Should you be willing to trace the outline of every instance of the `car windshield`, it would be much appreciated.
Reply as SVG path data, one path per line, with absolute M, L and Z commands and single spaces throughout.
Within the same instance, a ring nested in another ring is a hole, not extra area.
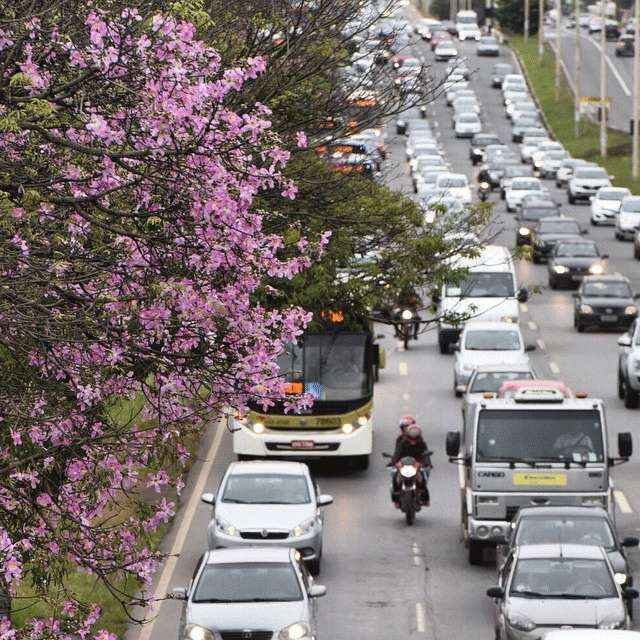
M 466 176 L 462 175 L 463 176 L 450 176 L 442 177 L 438 180 L 437 184 L 438 188 L 462 188 L 468 186 L 468 182 Z
M 243 504 L 307 504 L 311 502 L 306 478 L 304 476 L 289 474 L 236 474 L 230 476 L 227 480 L 221 502 Z
M 496 38 L 492 37 L 482 37 L 480 41 L 483 44 L 488 44 L 493 45 L 498 44 L 498 42 Z
M 556 150 L 552 151 L 551 151 L 546 154 L 545 159 L 557 160 L 561 160 L 562 159 L 566 156 L 566 152 L 561 150 L 555 151 Z
M 479 121 L 479 120 L 478 116 L 472 113 L 464 113 L 460 115 L 457 118 L 459 122 L 466 123 L 475 123 Z
M 575 544 L 601 546 L 610 550 L 615 548 L 615 541 L 608 521 L 603 517 L 587 517 L 543 516 L 536 515 L 529 517 L 523 517 L 520 521 L 514 543 L 518 545 L 537 544 Z
M 513 330 L 471 330 L 466 332 L 464 346 L 465 350 L 482 351 L 515 351 L 521 349 L 521 343 L 519 331 Z
M 495 75 L 506 75 L 511 73 L 513 69 L 511 65 L 507 64 L 499 64 L 501 63 L 494 65 L 494 69 L 493 70 Z
M 638 213 L 640 212 L 640 198 L 628 199 L 623 202 L 621 208 L 621 212 Z
M 527 460 L 551 462 L 557 461 L 600 462 L 604 461 L 604 453 L 600 412 L 596 409 L 585 410 L 573 409 L 569 411 L 555 409 L 517 410 L 496 410 L 484 409 L 479 416 L 476 452 L 478 462 L 488 462 L 516 460 Z
M 576 168 L 575 172 L 574 174 L 576 178 L 582 179 L 607 180 L 608 176 L 606 172 L 602 169 L 596 168 Z
M 540 190 L 540 184 L 535 180 L 518 180 L 511 184 L 514 190 Z
M 507 166 L 505 169 L 505 178 L 526 177 L 533 174 L 533 167 L 529 166 L 520 166 L 516 165 L 514 166 Z
M 632 298 L 632 293 L 630 287 L 626 282 L 598 281 L 586 282 L 583 284 L 582 293 L 583 296 L 596 297 L 626 298 Z
M 510 594 L 513 597 L 556 598 L 578 598 L 589 599 L 612 598 L 619 597 L 610 571 L 604 560 L 563 558 L 551 559 L 536 558 L 519 560 L 515 569 L 511 583 Z
M 478 272 L 480 273 L 470 273 L 460 285 L 448 285 L 446 289 L 446 297 L 511 297 L 515 295 L 513 275 L 503 272 Z
M 599 255 L 595 244 L 587 242 L 580 243 L 576 242 L 574 243 L 565 243 L 559 244 L 556 251 L 556 255 L 562 257 L 595 257 Z
M 477 393 L 490 392 L 497 393 L 502 383 L 517 380 L 530 380 L 534 378 L 531 372 L 479 372 L 475 375 L 472 383 L 469 389 L 469 393 Z
M 568 220 L 566 221 L 557 221 L 549 222 L 547 221 L 541 222 L 539 229 L 539 234 L 557 234 L 580 235 L 580 229 L 577 222 Z
M 442 162 L 442 158 L 439 156 L 422 156 L 418 158 L 418 168 L 422 167 L 433 166 L 439 166 Z
M 192 600 L 195 603 L 235 603 L 258 602 L 289 602 L 303 600 L 298 578 L 292 565 L 288 563 L 244 563 L 220 564 L 207 564 L 200 575 Z
M 601 200 L 610 201 L 621 201 L 628 193 L 625 191 L 621 191 L 610 189 L 600 189 L 597 194 L 597 199 Z
M 479 146 L 487 146 L 491 144 L 499 144 L 499 138 L 496 136 L 482 134 L 476 135 L 473 139 L 473 144 Z
M 543 207 L 527 207 L 522 210 L 522 218 L 525 220 L 539 220 L 545 217 L 548 217 L 556 214 L 557 210 L 555 206 L 545 206 Z

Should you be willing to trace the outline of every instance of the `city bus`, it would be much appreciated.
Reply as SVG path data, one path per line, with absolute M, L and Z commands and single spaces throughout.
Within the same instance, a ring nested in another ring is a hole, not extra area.
M 284 402 L 277 403 L 266 411 L 259 405 L 252 405 L 247 416 L 234 419 L 232 427 L 234 452 L 240 460 L 275 457 L 308 460 L 323 458 L 341 458 L 360 470 L 367 469 L 373 445 L 373 413 L 374 385 L 379 369 L 384 367 L 384 351 L 374 340 L 372 329 L 368 322 L 361 327 L 345 324 L 342 313 L 332 313 L 322 330 L 306 332 L 297 343 L 288 345 L 278 361 L 281 375 L 285 376 L 289 395 L 310 394 L 315 398 L 312 407 L 301 414 L 285 413 Z

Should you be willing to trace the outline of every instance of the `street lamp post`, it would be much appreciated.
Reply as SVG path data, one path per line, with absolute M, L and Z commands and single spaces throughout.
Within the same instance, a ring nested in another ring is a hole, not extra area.
M 529 38 L 530 26 L 529 28 L 530 16 L 530 0 L 525 0 L 524 26 L 524 42 L 527 43 Z
M 636 0 L 635 4 L 634 45 L 633 82 L 633 129 L 632 152 L 632 175 L 635 180 L 639 177 L 640 167 L 640 133 L 639 129 L 640 119 L 640 0 Z
M 561 71 L 562 51 L 561 23 L 562 21 L 562 0 L 556 0 L 557 4 L 556 21 L 556 55 L 555 78 L 555 96 L 557 102 L 560 97 Z
M 581 48 L 580 25 L 579 26 L 580 16 L 580 0 L 575 0 L 575 43 L 574 47 L 575 81 L 575 112 L 574 116 L 575 120 L 575 135 L 578 136 L 580 132 L 581 80 L 581 62 L 582 64 Z
M 600 154 L 603 158 L 607 156 L 607 113 L 606 102 L 608 91 L 607 82 L 608 80 L 607 75 L 606 52 L 607 47 L 605 19 L 607 4 L 606 0 L 601 0 L 601 11 L 602 25 L 600 43 L 601 54 L 600 61 Z
M 543 38 L 544 40 L 544 0 L 539 0 L 539 14 L 538 37 L 538 51 L 539 59 L 542 61 L 544 53 Z

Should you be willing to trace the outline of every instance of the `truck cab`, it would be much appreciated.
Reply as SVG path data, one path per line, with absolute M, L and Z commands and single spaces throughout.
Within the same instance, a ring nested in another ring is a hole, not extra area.
M 612 466 L 628 460 L 632 453 L 632 438 L 629 432 L 618 434 L 618 458 L 609 451 L 607 425 L 603 400 L 587 397 L 583 394 L 567 395 L 555 387 L 534 389 L 529 388 L 500 399 L 490 392 L 484 399 L 470 406 L 461 430 L 448 432 L 446 446 L 450 462 L 460 465 L 461 525 L 471 564 L 482 564 L 484 549 L 504 543 L 507 529 L 520 506 L 598 506 L 612 510 L 612 484 L 610 472 Z

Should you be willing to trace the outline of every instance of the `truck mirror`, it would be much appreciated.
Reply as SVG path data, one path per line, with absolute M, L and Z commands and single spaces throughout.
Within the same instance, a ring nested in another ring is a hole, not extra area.
M 622 432 L 618 434 L 618 444 L 619 456 L 626 459 L 632 456 L 633 449 L 633 445 L 632 434 L 629 432 Z
M 500 599 L 504 598 L 504 590 L 500 587 L 492 587 L 487 590 L 486 594 L 490 597 L 496 599 Z
M 621 542 L 621 546 L 626 547 L 638 547 L 640 543 L 640 539 L 638 537 L 634 536 L 626 536 Z
M 446 452 L 449 457 L 457 457 L 459 453 L 460 447 L 460 433 L 457 431 L 449 431 L 446 436 Z

